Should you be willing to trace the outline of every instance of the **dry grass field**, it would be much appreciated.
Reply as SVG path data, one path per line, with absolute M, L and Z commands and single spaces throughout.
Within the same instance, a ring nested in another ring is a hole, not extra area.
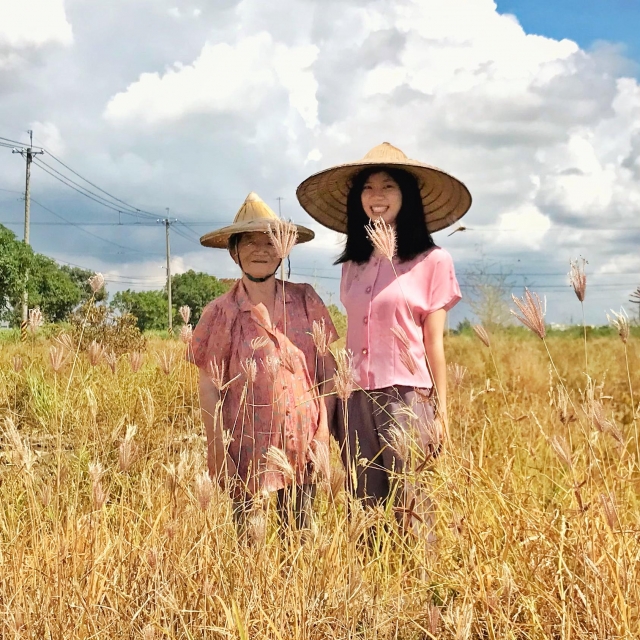
M 139 370 L 128 354 L 92 365 L 88 355 L 39 336 L 25 344 L 3 343 L 0 350 L 0 638 L 161 638 L 318 639 L 535 638 L 592 639 L 640 637 L 640 478 L 637 435 L 639 416 L 632 414 L 640 399 L 640 340 L 632 335 L 625 345 L 617 336 L 588 339 L 588 378 L 581 339 L 551 336 L 544 342 L 524 330 L 492 335 L 490 348 L 474 336 L 450 336 L 446 345 L 450 371 L 450 445 L 434 466 L 420 471 L 418 480 L 430 486 L 437 510 L 437 543 L 430 549 L 398 533 L 392 512 L 349 507 L 335 456 L 331 478 L 322 478 L 313 531 L 302 540 L 298 531 L 278 532 L 269 505 L 250 520 L 250 541 L 238 540 L 227 497 L 204 476 L 204 440 L 198 409 L 196 369 L 184 361 L 184 343 L 151 339 Z

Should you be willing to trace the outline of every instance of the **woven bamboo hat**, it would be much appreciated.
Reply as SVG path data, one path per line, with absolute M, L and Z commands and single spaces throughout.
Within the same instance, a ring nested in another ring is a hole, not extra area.
M 205 234 L 200 239 L 200 243 L 204 246 L 216 248 L 227 248 L 230 235 L 246 232 L 268 232 L 275 220 L 280 220 L 273 210 L 255 193 L 251 192 L 247 197 L 235 217 L 233 224 Z M 303 243 L 312 240 L 315 235 L 313 231 L 301 225 L 296 225 L 298 233 L 297 243 Z
M 428 230 L 433 232 L 446 228 L 462 217 L 471 207 L 471 196 L 466 186 L 460 181 L 440 169 L 409 158 L 399 149 L 386 141 L 370 150 L 362 159 L 355 162 L 338 165 L 315 174 L 303 181 L 299 186 L 296 193 L 301 206 L 317 221 L 324 226 L 342 233 L 346 233 L 347 205 L 347 198 L 354 177 L 365 168 L 376 166 L 402 169 L 412 174 L 418 179 Z

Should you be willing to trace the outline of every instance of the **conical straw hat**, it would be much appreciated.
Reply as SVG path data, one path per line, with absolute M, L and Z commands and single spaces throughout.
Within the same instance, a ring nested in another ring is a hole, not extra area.
M 354 177 L 365 168 L 376 166 L 403 169 L 412 174 L 418 179 L 428 230 L 433 232 L 446 228 L 462 217 L 471 207 L 471 195 L 463 183 L 440 169 L 409 158 L 399 149 L 386 141 L 370 150 L 361 160 L 329 168 L 313 175 L 302 182 L 297 189 L 296 193 L 301 206 L 317 221 L 324 226 L 342 233 L 346 233 L 347 205 L 347 197 Z
M 251 192 L 247 197 L 235 217 L 233 224 L 206 234 L 200 238 L 200 243 L 204 246 L 216 248 L 227 248 L 230 235 L 246 232 L 268 232 L 274 220 L 280 220 L 273 210 L 255 193 Z M 297 244 L 307 242 L 314 238 L 314 232 L 302 225 L 296 225 L 298 232 Z

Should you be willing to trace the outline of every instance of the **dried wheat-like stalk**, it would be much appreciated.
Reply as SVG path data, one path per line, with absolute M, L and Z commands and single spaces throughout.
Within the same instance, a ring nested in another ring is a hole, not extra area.
M 87 349 L 87 352 L 90 364 L 95 367 L 99 363 L 103 356 L 105 352 L 105 348 L 99 343 L 95 340 L 93 340 Z
M 570 283 L 573 288 L 576 295 L 580 302 L 584 302 L 586 293 L 587 277 L 585 271 L 585 266 L 588 262 L 583 258 L 570 261 L 570 270 L 569 274 Z
M 95 510 L 100 510 L 104 505 L 107 500 L 108 494 L 104 490 L 102 483 L 102 478 L 104 474 L 104 469 L 99 462 L 90 462 L 88 468 L 92 483 L 92 493 Z
M 477 325 L 472 325 L 472 328 L 477 337 L 478 337 L 485 346 L 490 348 L 491 344 L 490 343 L 490 337 L 486 329 L 481 325 L 475 324 Z
M 294 468 L 288 459 L 286 453 L 281 449 L 272 445 L 268 450 L 265 457 L 268 469 L 277 471 L 283 474 L 286 479 L 291 483 L 295 482 L 295 472 Z
M 630 334 L 630 328 L 628 316 L 625 310 L 622 307 L 620 313 L 611 310 L 612 315 L 606 314 L 609 323 L 617 330 L 620 337 L 624 344 L 627 344 Z
M 87 280 L 94 294 L 101 290 L 105 283 L 105 279 L 102 273 L 96 273 Z
M 281 360 L 276 356 L 269 355 L 263 362 L 263 366 L 264 366 L 270 378 L 274 381 L 277 376 L 281 365 Z
M 327 482 L 330 482 L 331 478 L 331 474 L 330 453 L 328 445 L 326 443 L 313 440 L 314 446 L 309 448 L 309 457 L 313 465 L 314 471 Z
M 462 386 L 465 376 L 468 371 L 466 367 L 457 363 L 450 363 L 446 366 L 452 378 L 453 386 L 456 389 Z
M 265 336 L 259 336 L 251 340 L 250 345 L 253 351 L 256 351 L 260 349 L 264 348 L 270 344 L 270 339 Z
M 28 312 L 28 322 L 29 328 L 33 334 L 38 328 L 43 325 L 44 321 L 43 315 L 39 307 L 32 308 Z
M 400 326 L 395 326 L 390 329 L 391 331 L 398 340 L 400 345 L 399 354 L 400 362 L 409 370 L 412 375 L 416 374 L 418 367 L 414 357 L 410 349 L 410 341 L 404 329 Z
M 62 332 L 53 339 L 58 343 L 58 345 L 64 349 L 67 353 L 71 353 L 75 352 L 75 345 L 72 338 L 67 332 Z
M 396 253 L 396 233 L 395 228 L 388 224 L 380 218 L 379 218 L 365 226 L 367 235 L 376 250 L 384 256 L 387 260 L 392 261 Z
M 131 369 L 133 373 L 137 373 L 141 367 L 143 363 L 145 357 L 144 353 L 138 351 L 134 351 L 129 354 L 129 360 Z
M 182 319 L 185 324 L 188 324 L 191 316 L 191 310 L 189 306 L 188 305 L 184 305 L 179 308 L 179 313 Z
M 11 417 L 6 417 L 4 423 L 4 428 L 5 434 L 11 445 L 13 457 L 22 468 L 30 475 L 32 472 L 33 465 L 36 459 L 36 456 L 29 445 L 26 439 L 23 441 L 14 422 Z
M 60 347 L 51 346 L 49 352 L 50 361 L 51 367 L 55 373 L 59 372 L 66 362 L 66 354 L 64 348 L 60 346 Z
M 536 293 L 532 293 L 525 287 L 525 293 L 522 299 L 518 298 L 512 294 L 512 298 L 522 315 L 520 315 L 511 309 L 511 313 L 523 324 L 531 330 L 543 340 L 546 335 L 546 329 L 544 321 L 546 310 L 543 310 L 541 301 L 539 297 Z
M 408 462 L 411 453 L 412 445 L 412 439 L 407 430 L 398 425 L 393 425 L 388 430 L 388 443 L 402 462 Z
M 179 337 L 182 342 L 186 344 L 191 344 L 193 336 L 193 327 L 189 324 L 184 324 L 180 330 Z
M 311 333 L 314 344 L 320 356 L 326 356 L 328 349 L 328 339 L 326 331 L 326 326 L 325 319 L 323 318 L 319 321 L 314 320 L 312 324 L 312 331 Z
M 195 492 L 196 498 L 202 511 L 206 511 L 209 507 L 214 494 L 214 489 L 212 481 L 207 471 L 203 471 L 195 477 Z
M 352 353 L 344 349 L 338 349 L 335 355 L 336 365 L 336 371 L 334 375 L 334 383 L 337 396 L 345 403 L 351 395 L 353 391 L 355 383 L 355 376 L 352 363 Z
M 12 367 L 15 373 L 19 373 L 22 371 L 23 367 L 23 362 L 22 357 L 18 355 L 14 355 L 12 358 L 11 363 L 12 361 Z
M 174 352 L 165 350 L 157 354 L 158 363 L 162 371 L 168 376 L 171 372 L 173 367 L 175 356 Z
M 253 358 L 247 358 L 241 362 L 241 368 L 244 373 L 246 377 L 248 382 L 254 383 L 256 379 L 257 375 L 257 361 Z
M 209 361 L 208 370 L 210 378 L 213 384 L 218 391 L 222 390 L 224 386 L 225 370 L 225 361 L 223 360 L 219 365 L 214 355 L 213 361 Z
M 606 521 L 609 527 L 614 532 L 619 524 L 619 520 L 614 497 L 611 493 L 607 494 L 600 494 L 600 497 L 602 509 Z
M 573 468 L 573 463 L 571 451 L 565 439 L 559 435 L 555 435 L 549 439 L 549 443 L 560 460 L 570 468 Z
M 117 361 L 118 359 L 114 351 L 110 349 L 110 351 L 104 353 L 104 359 L 106 363 L 114 375 L 116 373 Z
M 119 467 L 121 472 L 125 473 L 128 471 L 135 460 L 139 449 L 133 439 L 137 431 L 136 425 L 132 424 L 127 427 L 125 436 L 119 446 L 118 455 Z
M 269 222 L 269 236 L 279 258 L 282 260 L 286 259 L 297 242 L 298 232 L 296 225 L 286 221 L 277 219 Z
M 149 623 L 144 627 L 142 636 L 144 640 L 155 640 L 157 636 L 156 635 L 156 631 L 155 627 L 151 624 Z

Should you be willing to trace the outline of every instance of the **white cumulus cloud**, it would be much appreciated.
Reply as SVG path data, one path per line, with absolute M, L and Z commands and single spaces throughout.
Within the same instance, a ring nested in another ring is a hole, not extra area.
M 37 47 L 50 43 L 69 45 L 73 42 L 73 36 L 71 24 L 67 20 L 63 0 L 3 0 L 0 4 L 0 52 L 5 48 L 16 48 Z

